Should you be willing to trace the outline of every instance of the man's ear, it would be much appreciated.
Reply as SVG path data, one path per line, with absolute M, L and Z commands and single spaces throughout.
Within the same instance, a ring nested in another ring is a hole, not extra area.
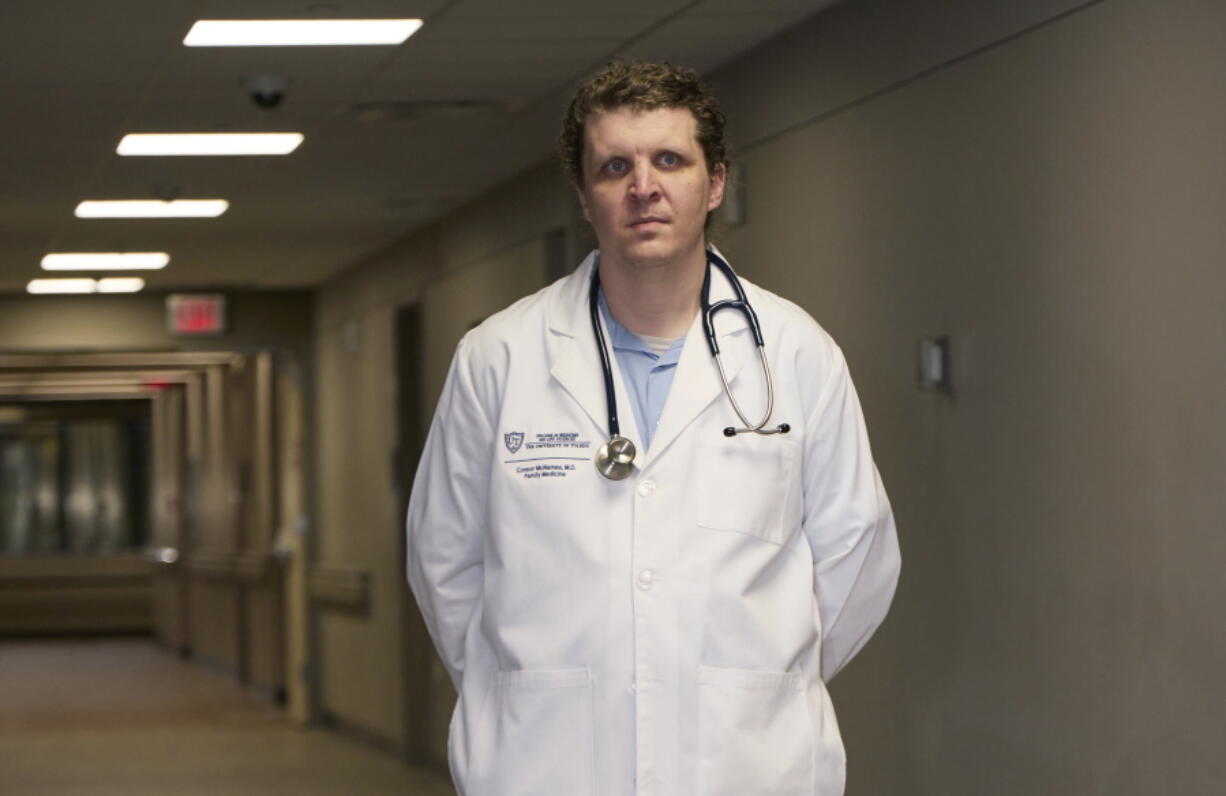
M 579 202 L 582 209 L 584 218 L 591 224 L 592 222 L 590 211 L 583 188 L 576 183 L 572 183 L 576 193 Z
M 711 211 L 719 207 L 722 202 L 727 178 L 727 166 L 721 163 L 716 165 L 709 176 L 709 198 L 707 210 Z

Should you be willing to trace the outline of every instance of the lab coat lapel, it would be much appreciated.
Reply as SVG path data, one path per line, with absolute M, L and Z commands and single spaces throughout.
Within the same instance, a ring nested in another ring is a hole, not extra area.
M 666 400 L 644 468 L 661 455 L 686 427 L 696 419 L 712 401 L 723 396 L 724 390 L 715 360 L 712 356 L 704 333 L 700 311 L 688 333 L 673 382 Z M 738 375 L 749 358 L 757 356 L 744 314 L 732 309 L 726 309 L 715 316 L 715 331 L 729 384 L 734 386 Z M 710 304 L 735 296 L 731 287 L 718 270 L 712 270 Z M 728 406 L 728 423 L 737 422 L 730 406 Z M 719 434 L 723 426 L 712 429 L 711 434 Z
M 596 339 L 591 326 L 589 304 L 589 293 L 592 273 L 596 260 L 596 253 L 592 252 L 568 279 L 549 307 L 549 324 L 551 339 L 548 346 L 551 375 L 580 406 L 600 430 L 601 444 L 608 438 L 608 408 Z M 621 433 L 637 443 L 640 439 L 632 408 L 624 389 L 616 357 L 610 346 L 609 353 L 613 374 Z M 604 328 L 607 342 L 609 330 Z

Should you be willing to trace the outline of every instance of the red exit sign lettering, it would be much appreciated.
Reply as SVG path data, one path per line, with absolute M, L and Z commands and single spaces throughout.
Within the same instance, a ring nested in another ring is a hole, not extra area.
M 225 296 L 218 294 L 175 294 L 167 297 L 167 310 L 168 326 L 171 334 L 188 336 L 197 335 L 219 335 L 226 331 L 226 305 Z

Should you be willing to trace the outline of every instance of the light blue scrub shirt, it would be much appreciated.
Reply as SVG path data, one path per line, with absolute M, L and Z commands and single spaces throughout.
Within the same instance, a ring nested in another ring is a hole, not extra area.
M 642 435 L 642 451 L 648 450 L 670 389 L 685 340 L 684 336 L 679 338 L 662 354 L 656 354 L 644 341 L 617 322 L 610 313 L 602 291 L 599 297 L 599 308 L 611 338 L 610 343 L 615 353 L 625 388 L 631 399 L 637 425 Z

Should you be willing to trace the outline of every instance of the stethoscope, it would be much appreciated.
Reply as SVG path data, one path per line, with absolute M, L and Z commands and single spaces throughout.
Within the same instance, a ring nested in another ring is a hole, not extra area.
M 710 288 L 711 268 L 707 267 L 703 282 L 700 307 L 704 332 L 711 354 L 716 361 L 724 392 L 743 427 L 728 426 L 722 430 L 725 437 L 732 437 L 743 432 L 770 435 L 790 432 L 790 424 L 783 423 L 771 429 L 765 428 L 773 412 L 773 383 L 764 349 L 764 343 L 758 319 L 745 294 L 742 286 L 732 269 L 719 255 L 707 250 L 707 265 L 719 268 L 733 289 L 736 298 L 710 303 Z M 763 419 L 755 425 L 748 421 L 732 393 L 721 358 L 713 321 L 716 312 L 729 308 L 739 310 L 747 320 L 757 347 L 766 386 L 766 410 Z M 591 322 L 599 350 L 608 410 L 608 424 L 609 440 L 596 452 L 595 463 L 600 474 L 611 480 L 622 480 L 632 472 L 636 449 L 632 441 L 620 435 L 620 431 L 612 371 L 608 350 L 599 316 L 599 264 L 593 266 L 589 299 Z

